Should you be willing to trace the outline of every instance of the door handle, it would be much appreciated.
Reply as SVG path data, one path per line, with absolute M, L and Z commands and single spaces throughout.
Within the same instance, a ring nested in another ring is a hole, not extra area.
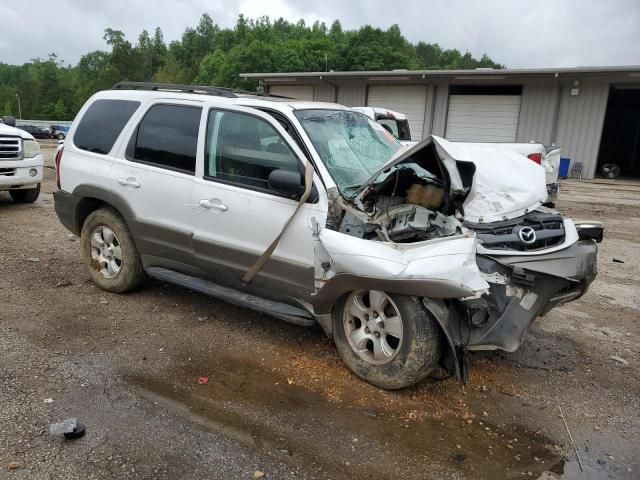
M 133 177 L 130 177 L 126 178 L 121 178 L 117 180 L 120 185 L 125 186 L 130 186 L 134 188 L 138 188 L 140 187 L 140 183 L 138 183 Z
M 218 210 L 222 212 L 224 212 L 228 211 L 228 207 L 227 206 L 223 204 L 213 203 L 209 200 L 207 199 L 203 199 L 199 201 L 199 205 L 204 208 L 209 209 L 213 209 Z

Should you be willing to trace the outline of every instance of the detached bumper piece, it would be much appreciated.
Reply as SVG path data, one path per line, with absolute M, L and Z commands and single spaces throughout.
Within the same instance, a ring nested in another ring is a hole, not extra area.
M 512 352 L 518 349 L 529 327 L 536 317 L 545 315 L 553 308 L 578 298 L 584 294 L 597 274 L 596 265 L 597 246 L 593 240 L 579 241 L 570 247 L 561 251 L 537 256 L 510 256 L 500 257 L 478 256 L 478 264 L 490 285 L 490 293 L 480 298 L 461 302 L 457 314 L 461 316 L 460 321 L 448 323 L 456 331 L 451 333 L 453 338 L 459 341 L 468 350 L 492 350 L 499 349 Z

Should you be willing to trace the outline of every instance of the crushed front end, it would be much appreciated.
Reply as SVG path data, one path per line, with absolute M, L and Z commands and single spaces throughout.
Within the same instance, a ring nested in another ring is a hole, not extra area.
M 455 145 L 436 137 L 431 137 L 403 153 L 379 169 L 370 182 L 349 198 L 339 197 L 333 202 L 326 228 L 317 232 L 316 311 L 324 315 L 338 297 L 353 288 L 368 288 L 418 297 L 440 325 L 449 347 L 441 359 L 442 366 L 464 382 L 467 376 L 466 352 L 477 350 L 517 350 L 533 321 L 555 307 L 576 299 L 585 293 L 597 274 L 597 242 L 602 240 L 602 225 L 595 222 L 575 223 L 555 210 L 542 206 L 547 197 L 544 170 L 521 155 L 496 149 Z

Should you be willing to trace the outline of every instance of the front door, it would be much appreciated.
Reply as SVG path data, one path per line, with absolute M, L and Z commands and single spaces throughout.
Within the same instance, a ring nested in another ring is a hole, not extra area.
M 203 167 L 194 182 L 193 203 L 201 208 L 193 214 L 193 246 L 199 266 L 220 283 L 254 292 L 277 300 L 308 299 L 314 284 L 314 260 L 312 230 L 312 216 L 321 226 L 325 224 L 327 210 L 326 195 L 314 195 L 297 213 L 270 259 L 249 286 L 242 284 L 241 277 L 279 234 L 298 204 L 298 200 L 278 193 L 270 189 L 268 179 L 271 172 L 278 169 L 296 172 L 303 173 L 306 160 L 298 147 L 278 123 L 265 113 L 242 107 L 230 109 L 212 109 L 208 113 Z M 321 190 L 321 184 L 315 176 L 314 182 L 316 189 Z

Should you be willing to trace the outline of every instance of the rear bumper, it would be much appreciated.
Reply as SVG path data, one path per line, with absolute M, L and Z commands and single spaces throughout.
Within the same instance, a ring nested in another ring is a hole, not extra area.
M 42 181 L 43 175 L 43 160 L 42 155 L 38 155 L 32 159 L 9 161 L 4 161 L 0 162 L 0 190 L 9 190 L 16 189 L 33 188 Z
M 70 231 L 76 235 L 80 236 L 80 227 L 78 224 L 77 217 L 78 205 L 81 199 L 82 198 L 61 190 L 53 191 L 54 204 L 56 213 L 61 223 Z

